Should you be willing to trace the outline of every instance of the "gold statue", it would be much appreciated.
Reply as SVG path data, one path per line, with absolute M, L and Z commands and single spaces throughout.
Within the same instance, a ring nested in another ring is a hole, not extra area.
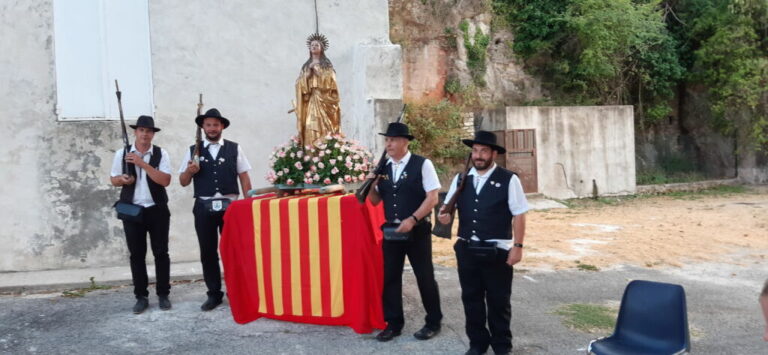
M 327 38 L 318 32 L 309 36 L 307 40 L 310 57 L 304 64 L 295 85 L 296 93 L 295 111 L 297 116 L 297 129 L 303 146 L 313 145 L 327 135 L 340 133 L 340 114 L 339 97 L 335 73 L 332 63 L 324 54 L 329 44 Z

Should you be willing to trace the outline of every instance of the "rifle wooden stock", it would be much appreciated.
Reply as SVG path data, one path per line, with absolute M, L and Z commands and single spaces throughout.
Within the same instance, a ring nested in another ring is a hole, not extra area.
M 199 163 L 200 152 L 202 148 L 202 130 L 196 123 L 195 147 L 193 153 L 193 160 L 196 164 L 200 164 Z M 202 96 L 202 92 L 199 95 L 199 101 L 197 105 L 197 116 L 201 115 L 203 105 Z
M 130 151 L 130 144 L 127 132 L 121 100 L 121 93 L 117 79 L 115 79 L 116 93 L 118 104 L 122 133 L 122 137 L 124 146 L 124 150 L 122 166 L 122 170 L 123 174 L 127 174 L 131 176 L 137 176 L 134 167 L 133 169 L 134 164 L 130 164 L 124 159 Z
M 442 238 L 451 239 L 452 227 L 455 214 L 456 204 L 459 196 L 463 190 L 465 185 L 467 175 L 472 167 L 472 157 L 470 152 L 467 158 L 464 171 L 458 178 L 456 190 L 449 200 L 443 204 L 446 214 L 450 215 L 450 219 L 449 223 L 445 224 L 440 223 L 439 219 L 435 217 L 435 223 L 432 232 L 432 234 Z

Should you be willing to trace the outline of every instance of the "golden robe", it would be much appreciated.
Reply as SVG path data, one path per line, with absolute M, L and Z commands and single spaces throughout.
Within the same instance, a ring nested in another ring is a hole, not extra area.
M 335 134 L 340 132 L 340 113 L 338 89 L 334 69 L 318 67 L 315 75 L 310 75 L 312 71 L 309 67 L 302 70 L 296 82 L 296 99 L 297 105 L 295 110 L 297 117 L 297 129 L 303 145 L 311 145 L 329 134 Z

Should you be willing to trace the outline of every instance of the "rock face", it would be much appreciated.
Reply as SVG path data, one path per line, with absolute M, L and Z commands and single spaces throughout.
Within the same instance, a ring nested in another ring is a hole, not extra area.
M 470 41 L 474 45 L 474 36 L 477 30 L 491 38 L 486 52 L 484 78 L 485 86 L 477 85 L 477 94 L 488 104 L 501 106 L 518 105 L 543 97 L 539 81 L 525 73 L 522 63 L 518 62 L 509 48 L 514 38 L 509 31 L 502 29 L 494 29 L 492 25 L 492 11 L 487 1 L 481 0 L 391 0 L 389 4 L 390 12 L 390 37 L 393 43 L 399 43 L 403 48 L 404 99 L 408 102 L 437 102 L 446 96 L 446 85 L 450 80 L 454 80 L 453 85 L 460 83 L 464 87 L 474 84 L 467 63 L 467 51 L 464 44 L 464 35 L 459 28 L 461 22 L 466 20 Z

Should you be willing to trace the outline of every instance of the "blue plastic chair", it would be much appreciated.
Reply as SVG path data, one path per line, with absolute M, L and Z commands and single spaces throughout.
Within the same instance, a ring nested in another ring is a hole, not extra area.
M 683 287 L 679 285 L 640 280 L 634 280 L 627 285 L 622 300 L 614 333 L 607 337 L 591 341 L 588 347 L 587 353 L 601 355 L 606 354 L 635 354 L 639 355 L 662 354 L 678 354 L 690 352 L 690 340 L 688 324 L 685 293 Z

